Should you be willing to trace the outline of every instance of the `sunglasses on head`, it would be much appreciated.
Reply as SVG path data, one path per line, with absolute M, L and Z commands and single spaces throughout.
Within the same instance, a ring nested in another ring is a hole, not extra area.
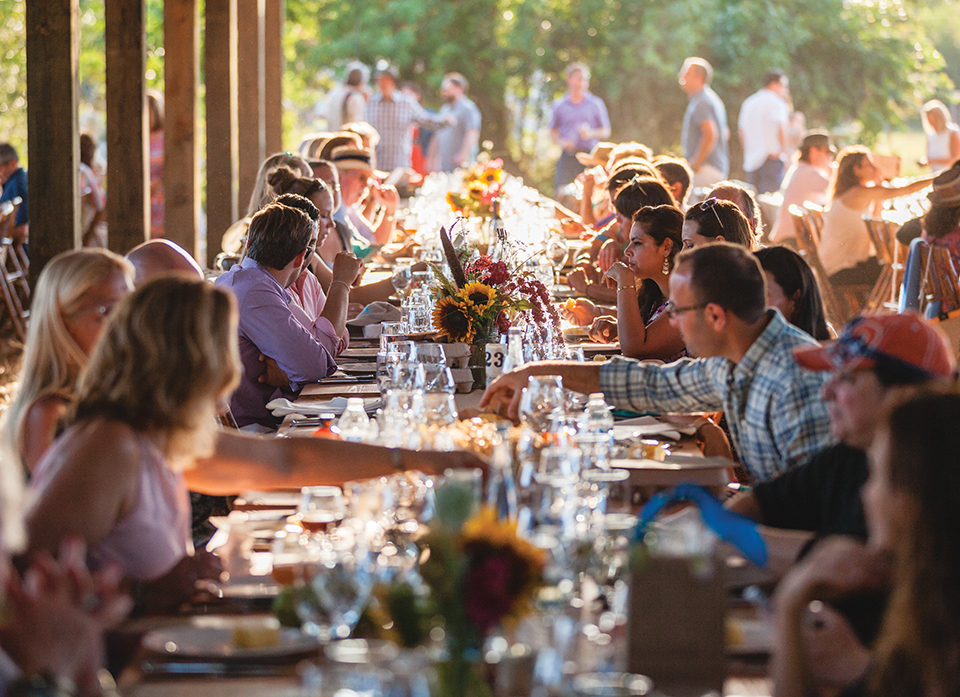
M 710 197 L 699 203 L 693 207 L 701 211 L 712 210 L 721 229 L 725 228 L 716 209 L 716 205 L 722 200 L 715 197 Z

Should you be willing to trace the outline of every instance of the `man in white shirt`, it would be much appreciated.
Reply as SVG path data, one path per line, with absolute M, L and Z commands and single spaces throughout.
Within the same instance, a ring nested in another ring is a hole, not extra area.
M 763 88 L 743 101 L 738 121 L 739 134 L 744 148 L 744 169 L 747 174 L 749 183 L 755 187 L 757 193 L 765 193 L 778 190 L 784 174 L 784 154 L 786 142 L 786 128 L 789 122 L 790 108 L 787 101 L 788 91 L 788 80 L 782 72 L 773 70 L 764 75 Z

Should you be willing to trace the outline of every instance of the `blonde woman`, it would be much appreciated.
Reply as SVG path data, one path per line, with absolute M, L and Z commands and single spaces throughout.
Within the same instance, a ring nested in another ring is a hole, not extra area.
M 122 257 L 106 250 L 84 249 L 61 254 L 49 262 L 41 273 L 34 294 L 19 391 L 7 412 L 4 435 L 10 448 L 28 470 L 32 471 L 40 457 L 52 442 L 73 397 L 77 381 L 110 310 L 133 289 L 133 266 Z
M 939 100 L 932 100 L 924 104 L 922 111 L 924 129 L 926 133 L 926 157 L 919 163 L 923 166 L 929 166 L 932 171 L 937 172 L 950 167 L 960 159 L 960 128 L 953 120 L 945 104 Z
M 219 496 L 251 488 L 342 483 L 347 480 L 375 477 L 409 466 L 436 474 L 446 467 L 482 464 L 464 453 L 419 453 L 320 439 L 261 439 L 218 432 L 213 418 L 217 407 L 237 386 L 240 374 L 236 306 L 230 294 L 203 281 L 168 275 L 145 283 L 119 304 L 80 378 L 70 426 L 40 459 L 31 482 L 35 500 L 27 514 L 28 549 L 55 550 L 63 539 L 76 535 L 88 545 L 93 566 L 112 561 L 119 564 L 129 579 L 158 581 L 152 586 L 181 597 L 191 591 L 194 580 L 210 568 L 191 557 L 188 489 Z

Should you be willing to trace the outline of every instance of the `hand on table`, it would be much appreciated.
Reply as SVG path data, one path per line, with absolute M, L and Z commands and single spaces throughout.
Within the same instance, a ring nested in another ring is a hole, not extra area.
M 72 537 L 62 543 L 57 560 L 47 553 L 38 553 L 21 580 L 13 573 L 7 580 L 8 616 L 2 631 L 2 646 L 25 674 L 45 672 L 66 678 L 74 682 L 81 692 L 88 692 L 97 685 L 97 673 L 103 664 L 103 631 L 121 621 L 129 612 L 133 603 L 129 596 L 118 591 L 122 573 L 119 567 L 110 564 L 94 575 L 85 567 L 86 548 L 82 541 Z
M 198 580 L 219 581 L 222 570 L 222 565 L 219 558 L 205 551 L 197 551 L 191 556 L 185 556 L 164 576 L 143 584 L 143 599 L 144 609 L 150 612 L 170 612 L 191 599 L 196 593 Z
M 515 423 L 519 423 L 519 405 L 523 388 L 527 385 L 529 374 L 528 369 L 520 368 L 500 375 L 486 389 L 479 406 L 509 419 Z
M 580 326 L 585 326 L 592 323 L 600 314 L 600 312 L 596 305 L 590 300 L 581 298 L 574 301 L 571 307 L 569 303 L 562 305 L 562 314 L 564 319 L 573 325 Z
M 567 275 L 567 285 L 578 293 L 585 294 L 588 283 L 586 272 L 583 267 L 577 267 Z
M 290 380 L 284 371 L 280 368 L 275 360 L 266 356 L 262 353 L 258 359 L 265 365 L 264 373 L 258 377 L 258 382 L 278 388 L 290 388 Z
M 591 326 L 588 332 L 589 338 L 594 341 L 607 344 L 614 343 L 618 340 L 618 327 L 616 318 L 608 315 L 598 317 Z

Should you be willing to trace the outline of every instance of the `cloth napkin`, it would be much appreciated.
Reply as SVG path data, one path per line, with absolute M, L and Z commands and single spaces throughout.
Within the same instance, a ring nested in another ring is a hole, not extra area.
M 328 401 L 294 403 L 287 399 L 281 398 L 273 400 L 266 405 L 275 417 L 282 417 L 292 413 L 304 416 L 318 416 L 322 414 L 330 414 L 341 415 L 346 408 L 348 399 L 344 397 L 337 397 Z M 381 405 L 380 398 L 364 399 L 365 410 L 368 414 L 376 411 Z
M 693 436 L 696 432 L 696 428 L 693 424 L 681 425 L 670 423 L 666 423 L 652 416 L 642 416 L 617 422 L 614 426 L 614 437 L 619 440 L 634 438 L 646 438 L 658 436 L 673 440 L 679 440 L 682 435 Z

